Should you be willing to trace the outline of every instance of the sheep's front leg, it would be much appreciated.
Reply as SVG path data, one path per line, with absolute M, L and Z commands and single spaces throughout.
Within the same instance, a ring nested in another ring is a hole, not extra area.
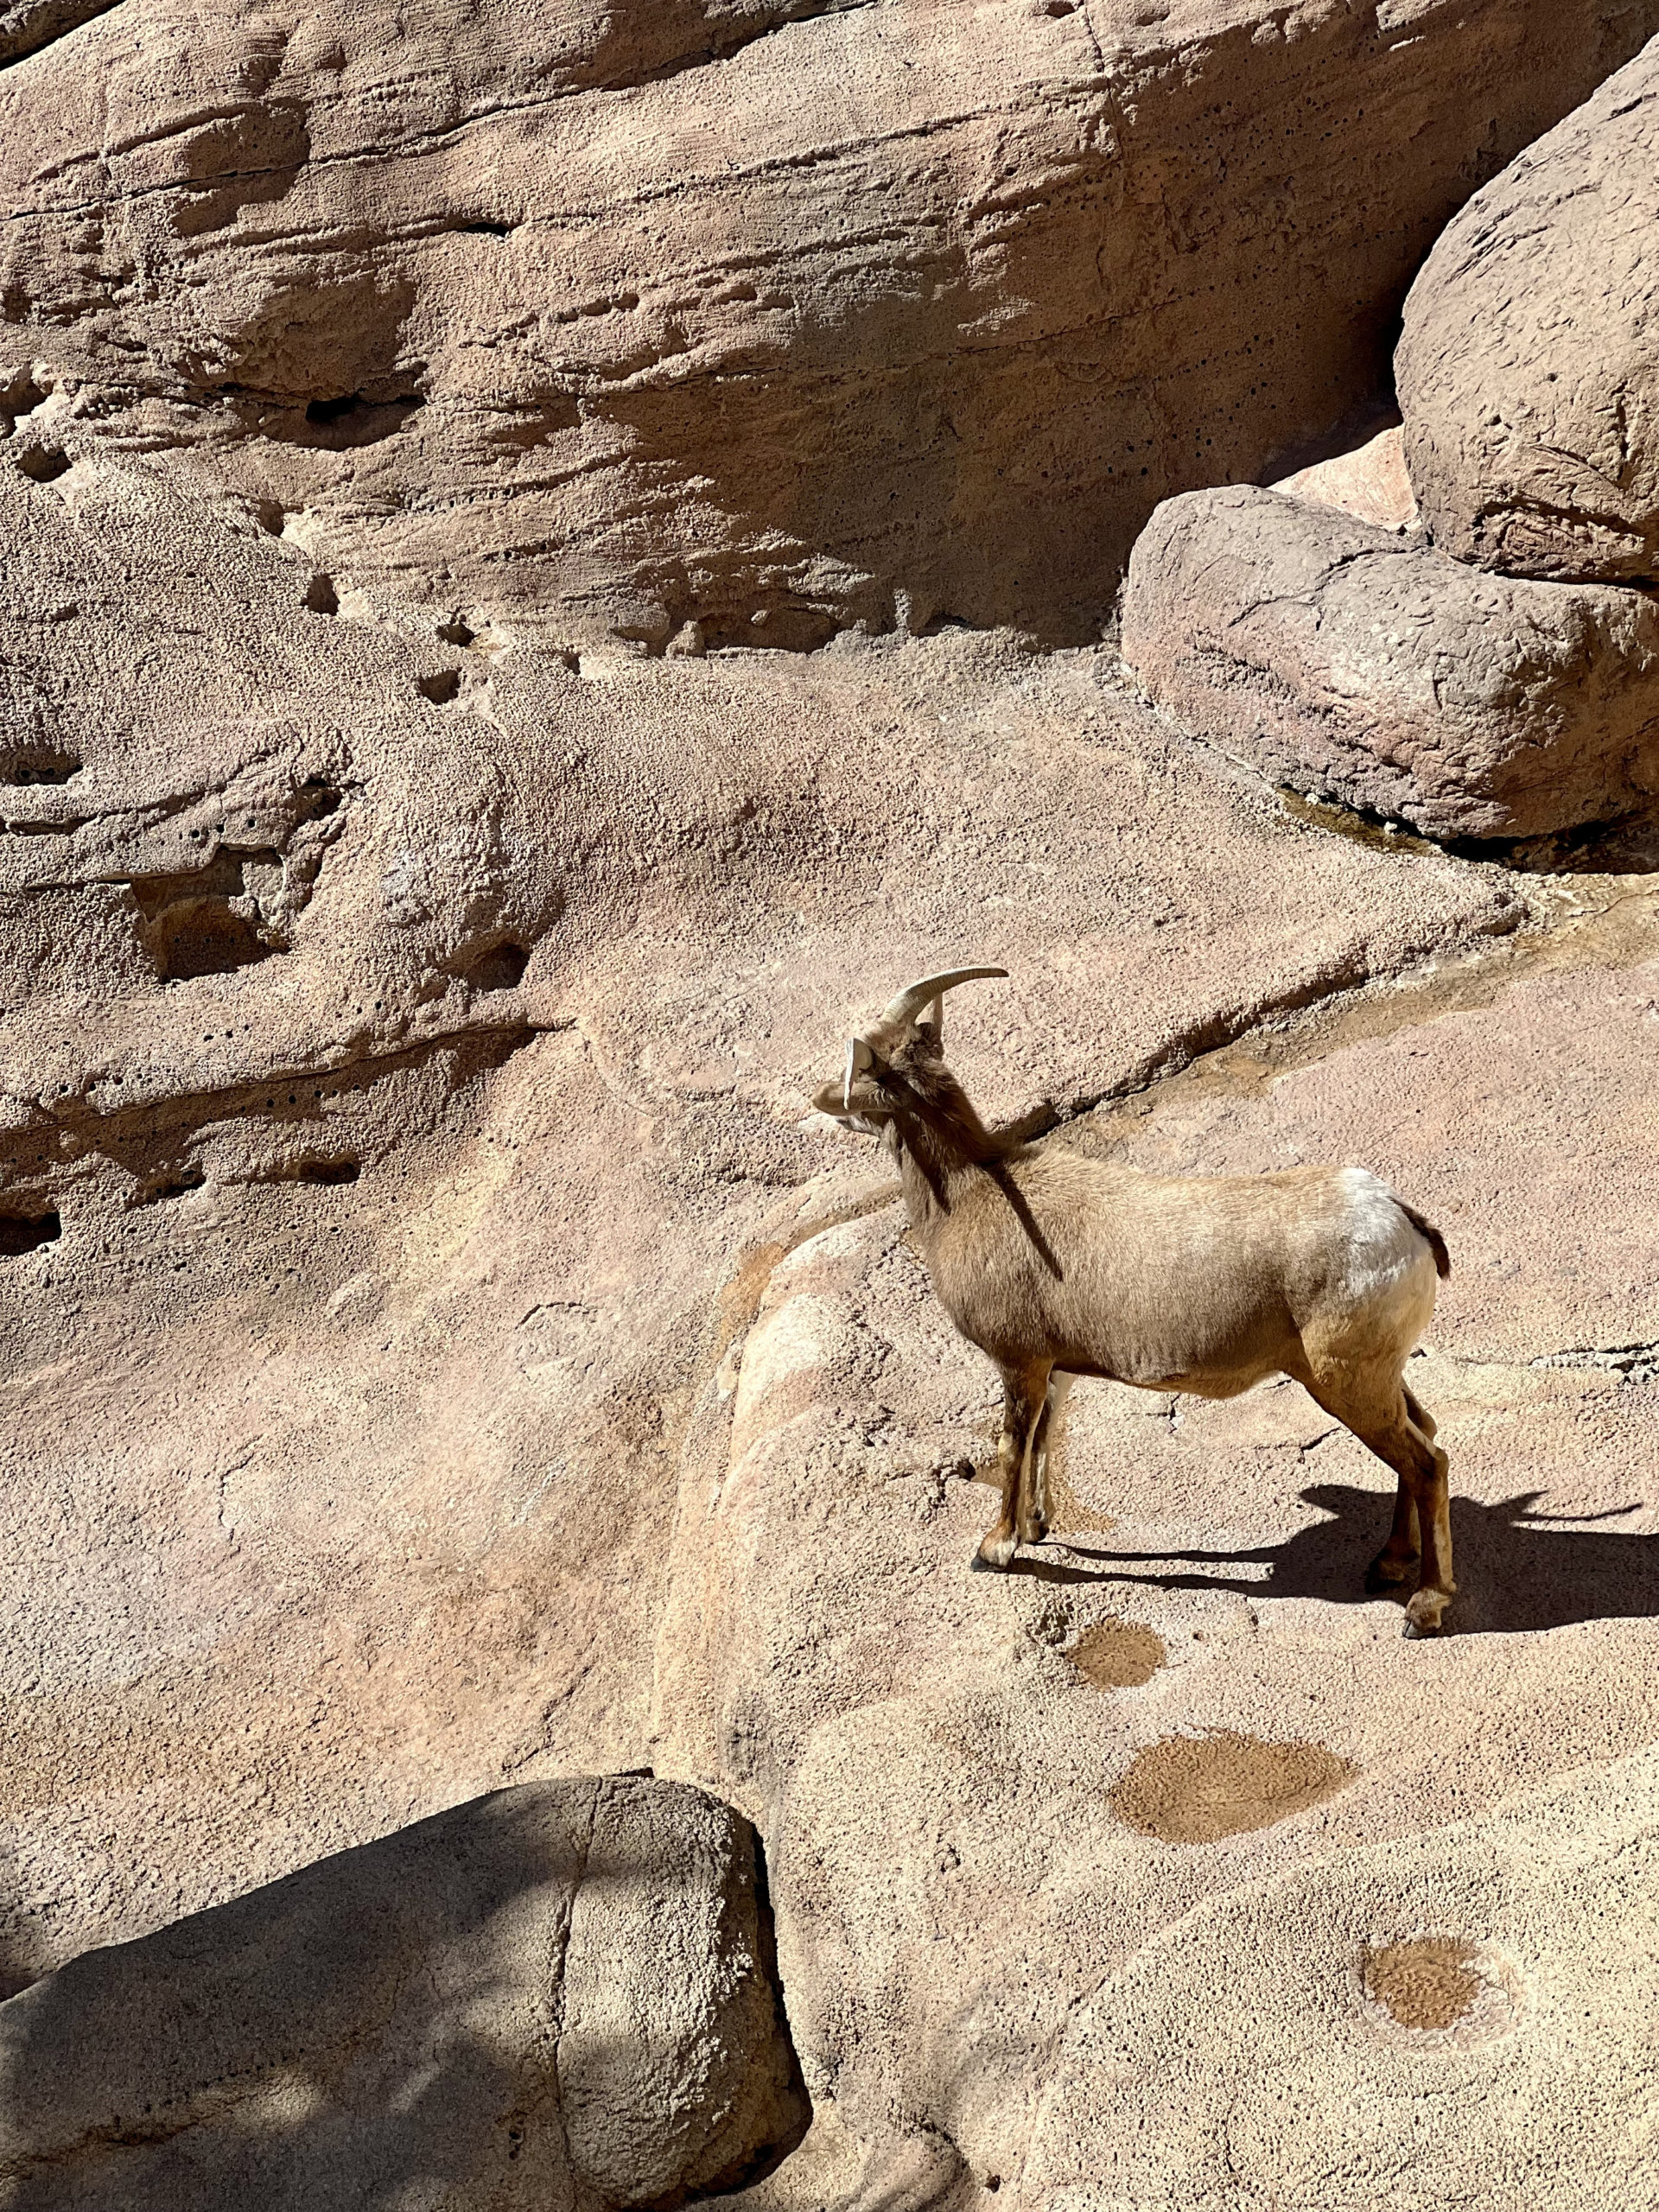
M 998 1443 L 998 1474 L 1002 1491 L 1001 1509 L 997 1521 L 982 1540 L 976 1558 L 982 1566 L 1003 1570 L 1011 1563 L 1020 1538 L 1019 1527 L 1024 1503 L 1022 1494 L 1029 1460 L 1033 1433 L 1046 1402 L 1047 1369 L 1024 1370 L 1002 1370 L 1005 1397 L 1003 1423 Z

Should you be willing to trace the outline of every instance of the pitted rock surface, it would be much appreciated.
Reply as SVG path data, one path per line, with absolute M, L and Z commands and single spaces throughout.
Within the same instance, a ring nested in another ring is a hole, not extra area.
M 1520 577 L 1652 584 L 1659 576 L 1659 290 L 1650 247 L 1659 213 L 1659 42 L 1608 79 L 1583 106 L 1529 148 L 1462 209 L 1439 238 L 1408 294 L 1395 364 L 1408 463 L 1424 519 L 1438 546 L 1459 559 Z

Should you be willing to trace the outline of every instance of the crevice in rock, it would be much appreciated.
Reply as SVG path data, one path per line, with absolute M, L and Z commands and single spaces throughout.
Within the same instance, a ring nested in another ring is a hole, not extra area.
M 7 11 L 13 18 L 9 27 L 0 29 L 0 72 L 8 69 L 41 52 L 99 16 L 113 11 L 124 0 L 36 0 L 36 3 Z
M 1607 1348 L 1591 1347 L 1572 1348 L 1533 1358 L 1528 1364 L 1535 1370 L 1594 1370 L 1618 1374 L 1623 1381 L 1639 1382 L 1659 1380 L 1659 1341 Z
M 1314 827 L 1376 850 L 1446 855 L 1526 874 L 1641 873 L 1659 871 L 1659 813 L 1639 810 L 1540 836 L 1520 838 L 1434 837 L 1404 822 L 1330 798 L 1280 786 L 1276 794 L 1289 812 Z M 1255 772 L 1245 760 L 1247 772 Z
M 194 1166 L 158 1177 L 155 1162 L 188 1158 L 207 1126 L 240 1121 L 292 1129 L 324 1122 L 322 1109 L 397 1072 L 422 1069 L 442 1053 L 454 1055 L 453 1090 L 499 1069 L 544 1032 L 520 1020 L 510 1023 L 457 1025 L 414 1044 L 321 1066 L 268 1071 L 262 1078 L 215 1085 L 102 1110 L 83 1090 L 70 1098 L 42 1100 L 32 1128 L 15 1132 L 0 1160 L 0 1189 L 10 1184 L 14 1214 L 33 1205 L 33 1186 L 43 1177 L 78 1176 L 93 1154 L 139 1179 L 154 1198 L 182 1197 L 198 1172 Z M 346 1168 L 360 1169 L 360 1160 L 333 1133 L 319 1129 L 300 1157 L 302 1168 L 327 1171 L 315 1179 L 340 1183 L 356 1179 Z M 65 1158 L 55 1136 L 68 1113 L 80 1136 L 73 1158 Z
M 61 1232 L 61 1219 L 54 1209 L 33 1217 L 12 1213 L 0 1213 L 0 1257 L 20 1257 L 58 1240 Z
M 347 1154 L 332 1157 L 309 1157 L 269 1177 L 257 1179 L 274 1181 L 293 1181 L 320 1187 L 340 1187 L 353 1185 L 360 1179 L 361 1162 Z
M 620 79 L 601 81 L 583 88 L 623 90 L 668 81 L 683 74 L 728 60 L 752 47 L 798 24 L 853 12 L 877 4 L 877 0 L 785 0 L 772 20 L 756 25 L 733 24 L 723 35 L 712 35 L 704 46 L 652 69 Z
M 26 745 L 0 752 L 0 784 L 14 787 L 41 785 L 62 785 L 80 771 L 83 764 L 78 756 L 57 747 Z M 55 830 L 63 826 L 54 823 L 48 826 Z
M 150 1204 L 172 1202 L 205 1186 L 207 1179 L 200 1168 L 183 1171 L 177 1178 L 156 1183 L 146 1192 L 143 1203 Z
M 1116 1147 L 1120 1119 L 1150 1116 L 1202 1093 L 1256 1096 L 1275 1079 L 1355 1045 L 1382 1039 L 1446 1015 L 1482 1010 L 1515 985 L 1541 973 L 1596 967 L 1624 969 L 1659 954 L 1659 885 L 1648 892 L 1623 892 L 1598 906 L 1522 926 L 1521 915 L 1444 965 L 1431 954 L 1408 969 L 1311 994 L 1287 1020 L 1279 1007 L 1264 1007 L 1238 1025 L 1234 1035 L 1180 1062 L 1166 1057 L 1160 1069 L 1119 1085 L 1089 1106 L 1052 1115 L 1037 1135 L 1066 1126 L 1086 1149 Z

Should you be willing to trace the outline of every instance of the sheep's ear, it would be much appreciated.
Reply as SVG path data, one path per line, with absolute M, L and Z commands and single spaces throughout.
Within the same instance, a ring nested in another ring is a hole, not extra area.
M 842 1094 L 843 1110 L 849 1114 L 852 1110 L 852 1090 L 855 1081 L 873 1066 L 874 1058 L 873 1049 L 864 1039 L 855 1035 L 849 1042 L 843 1081 Z

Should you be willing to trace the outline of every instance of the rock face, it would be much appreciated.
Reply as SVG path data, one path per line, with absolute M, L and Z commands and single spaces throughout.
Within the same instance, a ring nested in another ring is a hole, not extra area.
M 1659 795 L 1659 606 L 1628 590 L 1537 584 L 1484 574 L 1444 556 L 1419 537 L 1402 537 L 1274 492 L 1241 486 L 1187 495 L 1159 509 L 1134 550 L 1123 606 L 1123 654 L 1164 707 L 1277 782 L 1449 837 L 1524 837 L 1620 817 Z
M 0 10 L 0 176 L 10 214 L 0 268 L 0 402 L 36 470 L 90 440 L 158 455 L 330 569 L 437 604 L 538 622 L 556 636 L 815 646 L 842 627 L 917 629 L 943 617 L 1076 639 L 1097 635 L 1135 533 L 1157 499 L 1206 483 L 1250 477 L 1379 387 L 1397 303 L 1439 229 L 1474 189 L 1659 30 L 1656 0 L 1409 0 L 1384 10 L 1186 0 L 1172 10 L 1069 0 L 574 0 L 531 34 L 510 0 L 343 9 L 240 0 L 205 13 L 192 0 L 52 1 Z
M 965 1037 L 965 1070 L 990 1112 L 1043 1121 L 1183 1061 L 1268 1014 L 1511 930 L 1525 913 L 1515 879 L 1441 859 L 1358 851 L 1287 819 L 1268 794 L 1162 730 L 1116 688 L 1107 657 L 1043 660 L 995 642 L 950 637 L 817 655 L 568 666 L 505 629 L 457 644 L 434 619 L 342 588 L 332 615 L 317 572 L 270 539 L 238 536 L 148 465 L 88 457 L 48 485 L 0 465 L 0 518 L 10 550 L 0 650 L 36 702 L 0 806 L 4 867 L 0 1342 L 10 1632 L 0 1647 L 0 1802 L 13 1876 L 0 1897 L 0 1963 L 14 1986 L 93 1944 L 131 1936 L 506 1780 L 635 1766 L 649 1758 L 653 1654 L 673 1551 L 677 1471 L 692 1402 L 748 1312 L 740 1261 L 790 1191 L 813 1218 L 868 1197 L 861 1164 L 805 1107 L 851 1027 L 908 976 L 972 954 L 1016 971 Z
M 1659 1601 L 1659 1206 L 1651 1128 L 1659 895 L 1639 876 L 1559 879 L 1330 823 L 1270 791 L 1218 702 L 1245 684 L 1260 766 L 1477 836 L 1628 803 L 1649 770 L 1650 605 L 1635 590 L 1490 577 L 1393 526 L 1408 518 L 1393 463 L 1166 505 L 1128 613 L 1215 722 L 1218 746 L 1148 710 L 1106 646 L 1053 653 L 975 621 L 1087 633 L 1152 500 L 1303 452 L 1375 384 L 1405 277 L 1469 191 L 1656 27 L 1643 4 L 1125 9 L 1098 0 L 675 0 L 530 10 L 493 0 L 346 10 L 0 4 L 0 162 L 11 186 L 0 323 L 0 2104 L 15 2206 L 659 2207 L 737 2182 L 798 2124 L 778 1990 L 814 2114 L 801 2145 L 740 2192 L 747 2212 L 1421 2212 L 1451 2192 L 1503 2211 L 1655 2196 L 1649 2082 L 1603 2057 L 1645 1952 Z M 967 961 L 1008 968 L 952 1017 L 951 1061 L 989 1120 L 1158 1171 L 1363 1162 L 1444 1226 L 1455 1264 L 1413 1380 L 1452 1456 L 1458 1590 L 1449 1642 L 1415 1645 L 1363 1587 L 1393 1478 L 1287 1382 L 1217 1406 L 1079 1383 L 1057 1437 L 1055 1537 L 1003 1575 L 971 1573 L 998 1393 L 922 1279 L 884 1160 L 807 1110 L 854 1030 L 908 977 Z M 765 1832 L 776 1977 L 745 1830 Z
M 188 2212 L 192 2207 L 427 2206 L 449 2212 L 566 2205 L 582 2212 L 656 2203 L 728 2184 L 798 2141 L 808 2115 L 772 1980 L 770 1927 L 758 1900 L 754 1837 L 741 1818 L 695 1790 L 644 1780 L 527 1784 L 473 1802 L 131 1944 L 90 1953 L 0 2009 L 0 2202 L 20 2212 Z
M 1426 522 L 1440 548 L 1459 558 L 1518 576 L 1652 582 L 1659 577 L 1659 298 L 1650 246 L 1659 219 L 1659 45 L 1651 45 L 1568 118 L 1525 151 L 1450 222 L 1412 285 L 1395 363 L 1409 469 Z

